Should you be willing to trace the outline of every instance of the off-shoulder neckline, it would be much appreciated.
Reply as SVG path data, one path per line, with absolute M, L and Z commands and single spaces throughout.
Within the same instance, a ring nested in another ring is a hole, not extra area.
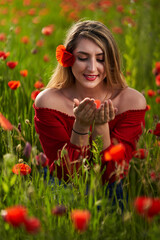
M 34 109 L 41 110 L 45 110 L 58 113 L 69 118 L 75 119 L 75 117 L 73 116 L 58 110 L 50 108 L 38 107 L 35 106 L 35 102 L 33 105 Z M 147 111 L 147 105 L 145 109 L 133 109 L 127 110 L 123 112 L 116 115 L 115 118 L 122 116 L 130 112 L 142 112 L 140 111 L 144 112 L 142 111 Z

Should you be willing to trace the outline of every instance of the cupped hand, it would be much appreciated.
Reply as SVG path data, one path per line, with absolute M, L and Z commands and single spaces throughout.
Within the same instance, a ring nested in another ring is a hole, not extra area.
M 98 125 L 106 123 L 114 119 L 115 117 L 115 115 L 118 109 L 114 107 L 112 101 L 109 99 L 110 100 L 106 100 L 103 104 L 101 104 L 100 108 L 96 109 L 95 114 L 95 124 L 100 124 Z
M 74 99 L 74 102 L 73 111 L 76 118 L 76 122 L 77 121 L 82 125 L 86 126 L 90 126 L 92 124 L 95 117 L 96 105 L 94 102 L 94 99 L 87 98 L 83 99 L 80 103 L 78 99 Z

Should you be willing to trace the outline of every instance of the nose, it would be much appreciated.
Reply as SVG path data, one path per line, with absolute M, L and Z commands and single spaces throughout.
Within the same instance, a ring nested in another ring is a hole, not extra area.
M 97 65 L 96 60 L 95 58 L 91 58 L 88 62 L 88 70 L 91 72 L 95 72 L 96 70 L 96 63 Z

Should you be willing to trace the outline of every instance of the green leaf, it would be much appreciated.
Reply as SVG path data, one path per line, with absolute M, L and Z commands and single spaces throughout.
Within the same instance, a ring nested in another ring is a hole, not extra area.
M 5 193 L 8 193 L 9 191 L 9 187 L 7 183 L 3 181 L 2 183 L 2 187 Z

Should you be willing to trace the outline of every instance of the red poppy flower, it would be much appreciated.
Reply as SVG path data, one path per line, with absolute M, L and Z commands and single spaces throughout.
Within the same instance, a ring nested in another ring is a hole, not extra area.
M 8 85 L 12 90 L 15 90 L 20 87 L 21 83 L 20 85 L 20 81 L 10 81 L 9 80 Z
M 31 169 L 29 165 L 23 163 L 19 163 L 15 165 L 14 165 L 12 169 L 12 172 L 17 175 L 21 174 L 22 175 L 26 175 L 31 173 Z
M 21 76 L 26 77 L 28 75 L 28 71 L 25 69 L 26 70 L 21 70 L 20 72 Z
M 5 118 L 2 114 L 1 112 L 0 115 L 0 126 L 5 130 L 12 130 L 13 128 L 12 124 L 10 123 L 8 119 Z
M 109 161 L 111 160 L 115 161 L 119 163 L 121 163 L 122 160 L 124 160 L 125 154 L 125 146 L 121 143 L 118 144 L 113 146 L 112 146 L 108 152 L 107 150 L 104 154 L 104 157 L 105 161 Z
M 44 27 L 42 30 L 42 34 L 47 35 L 51 35 L 53 33 L 54 27 L 53 25 L 51 25 Z
M 116 9 L 117 9 L 117 11 L 122 13 L 123 11 L 124 13 L 124 9 L 123 5 L 118 5 Z
M 15 206 L 7 208 L 4 210 L 2 210 L 1 214 L 4 220 L 5 221 L 12 225 L 12 226 L 17 227 L 18 227 L 24 223 L 27 216 L 27 209 L 25 207 L 21 206 Z
M 34 8 L 32 8 L 28 10 L 28 15 L 32 16 L 36 14 L 36 9 Z
M 41 39 L 36 42 L 36 46 L 40 47 L 44 46 L 44 42 L 46 42 L 42 39 Z
M 48 56 L 46 53 L 43 57 L 44 62 L 49 62 L 50 60 L 49 56 Z
M 40 89 L 44 87 L 44 85 L 41 81 L 37 81 L 34 85 L 34 86 L 36 89 Z
M 9 61 L 8 63 L 7 61 L 7 66 L 12 69 L 13 69 L 17 66 L 18 62 L 17 61 L 13 62 L 15 61 Z
M 156 77 L 156 85 L 159 86 L 160 86 L 160 75 L 159 73 Z
M 21 42 L 25 44 L 27 44 L 31 41 L 30 40 L 28 36 L 24 36 L 21 38 Z
M 0 51 L 0 59 L 1 57 L 4 61 L 10 54 L 10 52 L 4 53 L 6 52 Z
M 116 26 L 112 28 L 112 31 L 117 34 L 122 34 L 123 32 L 122 28 L 117 26 Z
M 132 155 L 133 153 L 133 157 L 137 158 L 142 159 L 146 158 L 148 155 L 148 151 L 145 149 L 139 149 L 135 151 L 133 151 Z
M 42 165 L 42 167 L 46 167 L 48 165 L 49 161 L 45 154 L 41 152 L 41 153 L 38 154 L 40 155 L 36 155 L 36 159 L 37 165 Z
M 143 196 L 141 197 L 137 197 L 134 202 L 134 206 L 137 213 L 143 216 L 148 218 L 152 218 L 156 215 L 160 213 L 160 199 L 156 198 L 145 197 Z
M 61 66 L 62 65 L 64 67 L 69 67 L 73 65 L 75 61 L 74 55 L 67 51 L 66 50 L 65 46 L 61 45 L 59 45 L 56 49 L 56 56 L 57 60 Z
M 78 230 L 82 232 L 86 230 L 88 226 L 89 221 L 91 217 L 91 215 L 89 211 L 87 210 L 80 210 L 76 209 L 78 210 L 73 210 L 71 213 L 71 218 L 73 225 L 74 226 L 76 230 Z
M 151 109 L 151 106 L 147 104 L 147 111 Z
M 160 62 L 156 62 L 155 65 L 155 66 L 157 73 L 160 73 Z
M 34 100 L 35 100 L 37 96 L 40 92 L 39 90 L 36 90 L 32 92 L 31 95 L 31 99 Z
M 52 214 L 57 216 L 61 216 L 65 214 L 67 210 L 65 206 L 63 205 L 58 205 L 60 206 L 55 206 L 52 210 Z
M 159 96 L 157 97 L 156 97 L 155 101 L 157 102 L 155 103 L 160 103 L 160 96 Z
M 157 123 L 155 130 L 153 132 L 154 135 L 159 136 L 160 136 L 160 123 Z
M 97 99 L 98 100 L 93 101 L 96 103 L 96 108 L 98 109 L 100 107 L 101 103 L 101 101 Z
M 34 217 L 29 217 L 31 218 L 26 218 L 24 222 L 25 228 L 27 232 L 31 234 L 35 234 L 39 232 L 41 225 L 40 220 Z
M 149 91 L 148 89 L 148 93 L 147 91 L 149 97 L 152 97 L 156 95 L 156 92 L 151 89 Z
M 6 39 L 6 34 L 4 33 L 0 33 L 0 41 L 5 41 Z

